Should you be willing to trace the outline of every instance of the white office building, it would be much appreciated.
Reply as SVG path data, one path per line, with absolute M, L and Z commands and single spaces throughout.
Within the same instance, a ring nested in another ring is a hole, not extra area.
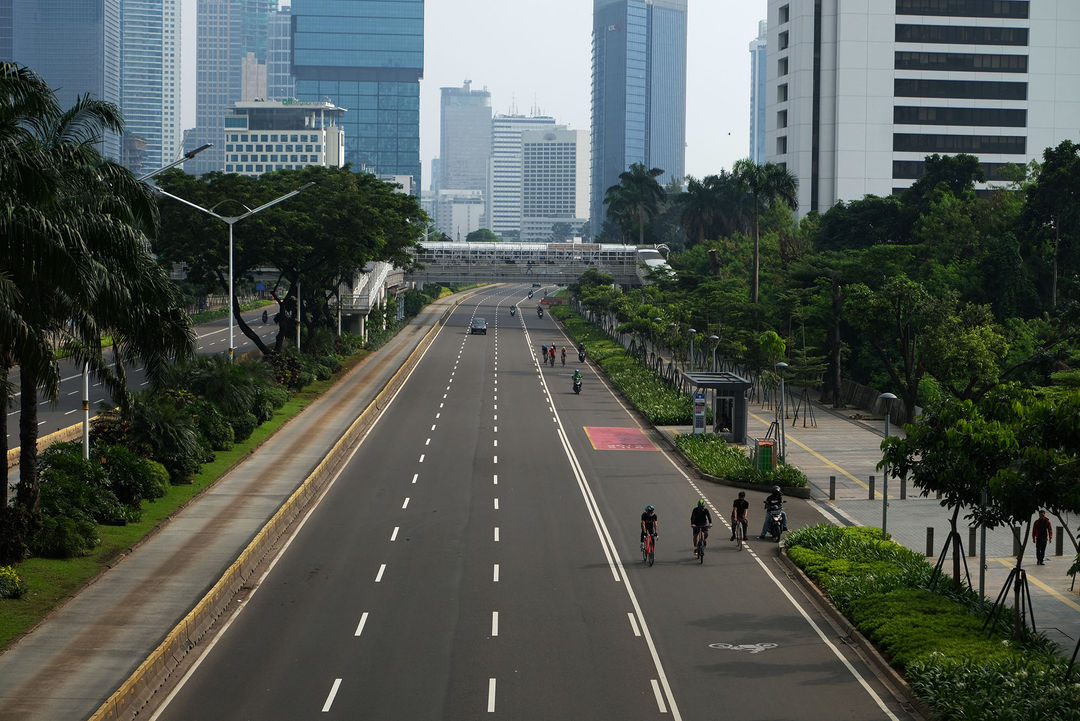
M 233 112 L 225 116 L 225 172 L 253 176 L 281 169 L 298 169 L 311 165 L 334 167 L 344 167 L 344 130 L 339 123 L 346 111 L 330 102 L 264 101 L 237 102 Z
M 926 155 L 967 153 L 979 157 L 989 179 L 999 178 L 1003 164 L 1025 164 L 1062 140 L 1080 138 L 1080 3 L 1075 0 L 868 0 L 853 4 L 834 0 L 768 0 L 768 102 L 766 146 L 768 160 L 786 165 L 799 180 L 799 213 L 827 210 L 838 201 L 857 199 L 869 194 L 885 196 L 908 187 L 922 174 Z
M 434 193 L 435 214 L 434 218 L 437 229 L 454 241 L 465 241 L 469 233 L 481 228 L 485 205 L 482 191 L 474 189 L 440 189 Z
M 566 232 L 562 240 L 568 240 L 574 236 L 580 236 L 589 215 L 590 163 L 588 134 L 582 130 L 574 130 L 561 126 L 554 128 L 522 131 L 522 155 L 523 173 L 521 242 L 549 242 L 557 226 Z
M 492 140 L 490 182 L 487 197 L 487 216 L 491 230 L 505 240 L 504 234 L 520 234 L 522 223 L 523 161 L 522 132 L 531 129 L 554 129 L 556 120 L 551 116 L 537 115 L 496 114 L 492 120 Z

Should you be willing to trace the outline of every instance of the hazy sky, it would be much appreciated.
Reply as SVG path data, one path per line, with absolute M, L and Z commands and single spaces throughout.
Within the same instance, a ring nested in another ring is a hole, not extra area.
M 519 113 L 529 114 L 534 105 L 561 123 L 588 130 L 590 115 L 591 34 L 592 0 L 425 0 L 425 69 L 421 87 L 421 143 L 423 188 L 429 187 L 430 161 L 439 154 L 439 88 L 472 80 L 474 88 L 486 87 L 491 91 L 493 112 L 508 112 L 514 105 Z M 766 17 L 766 0 L 689 0 L 688 40 L 686 173 L 699 177 L 714 173 L 749 154 L 749 42 L 756 37 L 758 21 Z M 184 0 L 184 126 L 194 126 L 195 0 Z

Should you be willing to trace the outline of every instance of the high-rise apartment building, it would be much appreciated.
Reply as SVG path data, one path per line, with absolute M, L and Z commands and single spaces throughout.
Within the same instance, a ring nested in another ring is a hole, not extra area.
M 759 165 L 766 161 L 765 145 L 766 129 L 765 117 L 767 105 L 767 22 L 763 20 L 758 24 L 758 36 L 749 44 L 751 75 L 750 102 L 750 133 L 749 158 Z
M 591 219 L 594 232 L 600 228 L 605 218 L 603 199 L 607 188 L 618 183 L 618 176 L 633 164 L 640 163 L 666 171 L 659 180 L 663 183 L 683 178 L 685 161 L 686 52 L 687 0 L 594 0 L 592 48 L 592 129 Z
M 9 54 L 0 54 L 0 60 L 8 60 L 31 68 L 52 87 L 61 106 L 66 109 L 72 106 L 79 95 L 88 94 L 97 99 L 121 105 L 121 0 L 9 0 L 0 11 L 0 52 L 9 47 Z M 121 139 L 116 133 L 105 132 L 100 148 L 104 156 L 117 160 L 121 159 Z
M 121 82 L 120 105 L 125 121 L 124 164 L 138 175 L 161 167 L 175 159 L 181 149 L 182 131 L 180 124 L 180 78 L 181 72 L 180 41 L 181 33 L 179 0 L 121 0 Z
M 440 118 L 440 188 L 478 190 L 486 195 L 488 184 L 492 134 L 492 112 L 490 102 L 491 95 L 487 89 L 473 90 L 470 81 L 466 80 L 461 87 L 441 87 Z
M 1080 2 L 1067 0 L 866 0 L 856 6 L 834 0 L 768 0 L 768 160 L 784 164 L 799 179 L 799 212 L 825 211 L 840 200 L 858 199 L 867 194 L 886 195 L 909 187 L 924 171 L 925 155 L 967 153 L 979 157 L 989 179 L 999 178 L 1003 164 L 1024 164 L 1065 139 L 1076 139 L 1080 106 Z
M 521 242 L 550 242 L 555 227 L 560 223 L 565 226 L 569 236 L 580 235 L 584 224 L 588 221 L 589 195 L 589 147 L 586 132 L 560 126 L 555 128 L 525 130 L 521 133 L 523 174 Z
M 267 99 L 283 100 L 295 97 L 295 80 L 292 74 L 292 30 L 291 7 L 285 7 L 271 13 L 269 18 L 267 60 Z
M 490 229 L 504 240 L 520 234 L 522 214 L 522 195 L 524 182 L 522 132 L 531 129 L 551 129 L 555 127 L 555 119 L 549 116 L 537 115 L 496 114 L 492 120 L 490 179 L 487 196 L 487 218 Z
M 224 146 L 225 142 L 224 117 L 233 111 L 236 102 L 255 99 L 259 74 L 257 65 L 263 64 L 262 77 L 265 78 L 269 16 L 277 7 L 277 0 L 198 0 L 196 26 L 196 127 L 191 140 L 196 145 L 212 142 L 213 146 L 184 165 L 188 172 L 198 174 L 224 170 Z M 246 75 L 248 82 L 248 95 L 244 93 Z
M 419 83 L 423 73 L 424 0 L 293 0 L 291 5 L 293 20 L 293 70 L 296 81 L 296 97 L 301 100 L 330 100 L 347 111 L 342 123 L 345 132 L 346 160 L 355 171 L 365 170 L 380 175 L 408 175 L 420 180 Z

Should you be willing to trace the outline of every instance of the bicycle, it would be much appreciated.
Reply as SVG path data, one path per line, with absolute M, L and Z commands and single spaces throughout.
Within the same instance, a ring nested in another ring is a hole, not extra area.
M 654 562 L 655 542 L 655 533 L 647 533 L 642 547 L 643 563 L 648 566 L 652 566 Z
M 705 525 L 698 528 L 698 542 L 695 550 L 695 554 L 699 560 L 699 564 L 703 563 L 706 544 L 707 531 L 711 528 L 711 525 Z
M 746 541 L 746 520 L 737 520 L 733 515 L 732 522 L 733 533 L 735 540 L 736 549 L 741 550 Z

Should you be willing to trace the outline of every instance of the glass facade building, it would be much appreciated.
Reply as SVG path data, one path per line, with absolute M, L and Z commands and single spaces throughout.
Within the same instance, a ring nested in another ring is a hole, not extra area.
M 381 175 L 409 175 L 415 179 L 414 187 L 420 187 L 419 81 L 423 72 L 424 2 L 419 0 L 292 0 L 293 66 L 297 98 L 301 100 L 330 100 L 347 111 L 342 122 L 345 133 L 345 158 L 354 171 L 366 171 Z
M 765 143 L 765 131 L 766 127 L 765 114 L 766 110 L 767 70 L 767 21 L 760 21 L 758 37 L 749 44 L 751 65 L 750 118 L 750 135 L 749 158 L 758 164 L 763 164 L 766 158 Z
M 687 0 L 594 0 L 592 83 L 592 130 L 591 213 L 593 232 L 598 232 L 605 217 L 603 201 L 606 189 L 618 183 L 618 176 L 636 162 L 665 170 L 661 183 L 683 178 L 685 163 L 686 28 Z
M 285 7 L 270 14 L 268 30 L 267 71 L 268 99 L 283 100 L 295 97 L 295 81 L 292 74 L 292 48 L 291 11 L 289 7 Z
M 88 93 L 93 97 L 119 106 L 121 102 L 120 54 L 121 0 L 11 0 L 0 4 L 0 60 L 8 60 L 29 67 L 41 76 L 54 90 L 62 108 L 71 107 L 79 95 Z M 100 148 L 105 156 L 117 160 L 121 157 L 119 135 L 105 132 Z

